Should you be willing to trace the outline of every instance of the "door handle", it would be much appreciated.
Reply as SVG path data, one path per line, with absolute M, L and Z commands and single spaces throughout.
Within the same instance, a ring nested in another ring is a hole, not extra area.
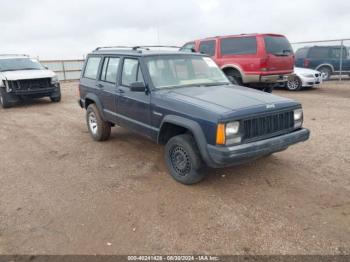
M 96 86 L 100 88 L 101 88 L 105 87 L 101 84 L 97 84 Z

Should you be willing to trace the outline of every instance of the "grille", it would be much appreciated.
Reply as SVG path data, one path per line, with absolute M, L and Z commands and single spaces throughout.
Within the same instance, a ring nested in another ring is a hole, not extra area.
M 12 81 L 8 81 L 9 87 L 15 90 L 25 91 L 26 90 L 35 90 L 45 88 L 47 88 L 51 86 L 51 79 L 49 78 L 42 78 L 40 79 L 34 79 L 24 80 Z
M 244 139 L 252 139 L 261 137 L 276 133 L 293 128 L 294 126 L 294 112 L 292 111 L 290 112 L 283 112 L 257 118 L 249 119 L 243 121 L 244 131 Z

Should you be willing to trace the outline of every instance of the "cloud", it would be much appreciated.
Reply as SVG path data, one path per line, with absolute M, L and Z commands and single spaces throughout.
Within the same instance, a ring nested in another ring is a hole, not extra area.
M 258 32 L 269 32 L 285 34 L 291 42 L 295 41 L 350 37 L 347 28 L 350 18 L 350 2 L 339 0 L 328 1 L 324 0 L 301 0 L 287 1 L 267 0 L 263 1 L 255 0 L 248 1 L 228 0 L 179 0 L 175 1 L 157 0 L 138 1 L 112 0 L 63 0 L 59 1 L 49 0 L 2 0 L 0 22 L 0 53 L 26 53 L 46 59 L 67 58 L 80 58 L 98 45 L 121 45 L 162 44 L 181 45 L 187 41 L 209 36 Z

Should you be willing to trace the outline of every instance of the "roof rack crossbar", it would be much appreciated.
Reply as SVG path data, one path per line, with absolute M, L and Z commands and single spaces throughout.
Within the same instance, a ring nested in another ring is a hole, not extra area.
M 0 56 L 22 56 L 29 57 L 29 55 L 25 54 L 0 54 Z
M 118 48 L 123 49 L 133 49 L 133 47 L 127 46 L 104 46 L 102 47 L 98 47 L 94 50 L 97 51 L 103 49 L 114 49 Z
M 179 49 L 182 48 L 178 46 L 164 45 L 146 45 L 144 46 L 135 46 L 134 45 L 133 50 L 142 49 L 157 48 L 175 48 Z

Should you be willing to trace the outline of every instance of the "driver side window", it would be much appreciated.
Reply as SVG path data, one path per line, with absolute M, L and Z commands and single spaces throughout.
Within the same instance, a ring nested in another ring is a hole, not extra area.
M 131 86 L 132 83 L 137 82 L 144 82 L 143 76 L 142 73 L 138 59 L 125 58 L 124 61 L 123 65 L 122 78 L 122 85 L 125 86 Z

